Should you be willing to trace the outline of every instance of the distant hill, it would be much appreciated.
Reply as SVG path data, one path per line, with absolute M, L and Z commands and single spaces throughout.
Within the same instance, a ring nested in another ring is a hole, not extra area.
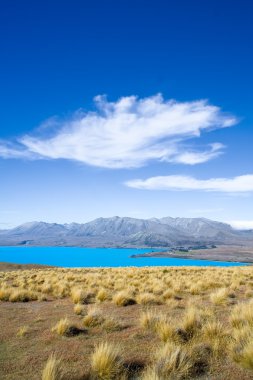
M 107 218 L 99 218 L 93 221 L 82 224 L 75 223 L 67 224 L 63 224 L 39 222 L 31 222 L 23 224 L 15 228 L 7 230 L 0 230 L 0 245 L 68 246 L 99 247 L 114 247 L 118 246 L 123 247 L 183 247 L 207 245 L 213 244 L 238 245 L 253 245 L 253 231 L 239 231 L 234 229 L 228 224 L 210 220 L 205 218 L 174 218 L 170 217 L 146 219 L 138 219 L 126 217 L 116 217 Z

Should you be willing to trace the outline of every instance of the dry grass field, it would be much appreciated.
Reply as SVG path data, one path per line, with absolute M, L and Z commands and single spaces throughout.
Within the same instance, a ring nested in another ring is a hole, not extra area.
M 55 268 L 32 269 L 0 272 L 0 380 L 86 380 L 90 379 L 117 380 L 181 380 L 185 379 L 236 380 L 253 379 L 253 267 L 179 267 L 68 269 Z

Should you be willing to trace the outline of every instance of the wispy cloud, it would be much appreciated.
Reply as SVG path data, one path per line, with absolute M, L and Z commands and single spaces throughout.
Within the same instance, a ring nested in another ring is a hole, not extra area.
M 226 222 L 229 223 L 233 228 L 238 229 L 244 230 L 253 229 L 253 220 L 234 220 Z
M 179 163 L 193 165 L 206 162 L 212 159 L 217 157 L 222 154 L 225 147 L 223 144 L 219 143 L 212 143 L 214 144 L 210 144 L 210 149 L 209 149 L 205 151 L 198 152 L 194 151 L 190 151 L 186 152 L 178 153 L 178 155 L 175 155 L 174 160 L 172 159 L 174 162 Z
M 198 179 L 188 176 L 173 175 L 167 176 L 158 176 L 149 178 L 144 180 L 140 179 L 131 180 L 124 183 L 129 187 L 140 189 L 155 190 L 182 190 L 186 191 L 197 190 L 217 192 L 230 193 L 234 193 L 253 192 L 253 175 L 249 174 L 250 175 L 245 175 L 239 176 L 232 178 L 224 178 Z
M 10 158 L 27 158 L 29 159 L 33 157 L 35 155 L 24 147 L 24 146 L 17 143 L 15 144 L 10 143 L 3 140 L 0 140 L 0 157 L 7 159 Z
M 50 123 L 51 134 L 43 137 L 37 133 L 23 136 L 14 145 L 4 142 L 0 142 L 0 156 L 7 158 L 42 158 L 75 160 L 90 165 L 108 168 L 131 168 L 144 166 L 151 160 L 182 163 L 191 165 L 208 161 L 216 157 L 222 153 L 223 145 L 219 143 L 212 144 L 209 148 L 202 151 L 197 151 L 191 148 L 185 149 L 186 141 L 192 138 L 200 137 L 201 132 L 232 126 L 237 122 L 235 117 L 222 113 L 218 107 L 209 104 L 204 100 L 188 102 L 179 102 L 172 100 L 165 100 L 159 93 L 158 95 L 141 99 L 135 96 L 123 97 L 114 102 L 108 102 L 105 96 L 99 96 L 95 97 L 96 112 L 78 112 L 68 119 L 60 122 L 53 119 L 47 123 L 46 134 Z

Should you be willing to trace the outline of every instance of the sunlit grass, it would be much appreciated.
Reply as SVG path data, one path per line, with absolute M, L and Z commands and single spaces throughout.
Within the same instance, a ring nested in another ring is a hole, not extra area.
M 90 344 L 90 350 L 96 345 L 94 352 L 89 360 L 89 370 L 92 379 L 123 379 L 127 372 L 124 358 L 134 357 L 136 353 L 143 354 L 135 348 L 145 342 L 145 368 L 139 371 L 134 378 L 147 380 L 188 379 L 203 375 L 208 377 L 209 369 L 216 362 L 228 361 L 242 370 L 253 371 L 253 272 L 251 267 L 233 268 L 192 267 L 172 268 L 94 268 L 66 269 L 62 268 L 5 272 L 0 272 L 0 305 L 6 303 L 8 307 L 24 307 L 23 302 L 32 302 L 31 307 L 44 307 L 41 302 L 48 302 L 48 308 L 57 301 L 57 316 L 47 327 L 45 334 L 49 333 L 53 348 L 55 340 L 63 343 L 79 339 Z M 14 336 L 27 337 L 18 342 L 26 343 L 32 335 L 34 339 L 39 324 L 34 321 L 37 327 L 31 328 L 26 326 L 15 327 Z M 50 375 L 44 375 L 43 380 L 58 379 L 58 360 L 54 357 L 50 357 L 44 371 Z M 77 337 L 80 331 L 86 335 L 87 342 L 83 336 Z M 89 343 L 90 339 L 95 339 L 94 343 Z M 108 343 L 101 343 L 106 338 Z M 121 347 L 120 351 L 117 342 Z

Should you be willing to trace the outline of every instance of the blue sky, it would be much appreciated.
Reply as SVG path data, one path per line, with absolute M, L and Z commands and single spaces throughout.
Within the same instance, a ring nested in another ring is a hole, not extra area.
M 84 222 L 100 216 L 106 217 L 116 215 L 142 218 L 168 216 L 203 217 L 232 222 L 237 226 L 253 226 L 253 155 L 252 151 L 253 131 L 252 99 L 253 77 L 253 29 L 252 22 L 253 2 L 246 0 L 188 0 L 166 1 L 134 0 L 80 1 L 76 0 L 28 1 L 9 0 L 1 2 L 0 9 L 0 96 L 1 100 L 0 117 L 0 228 L 7 228 L 27 221 L 40 220 L 51 222 Z

